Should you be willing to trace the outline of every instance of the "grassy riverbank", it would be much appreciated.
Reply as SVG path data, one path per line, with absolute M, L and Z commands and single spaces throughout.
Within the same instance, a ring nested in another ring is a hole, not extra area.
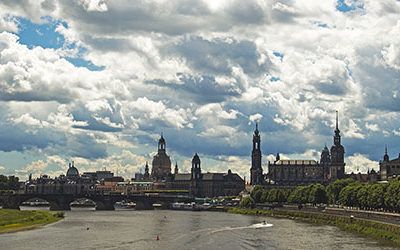
M 51 223 L 55 222 L 63 218 L 64 214 L 61 212 L 39 211 L 23 211 L 11 209 L 0 209 L 0 233 L 6 233 L 18 231 L 31 229 Z
M 353 218 L 320 213 L 311 213 L 299 211 L 270 210 L 245 209 L 237 208 L 231 208 L 228 212 L 232 213 L 252 215 L 261 215 L 292 219 L 319 224 L 331 225 L 339 227 L 343 230 L 359 234 L 363 236 L 370 237 L 393 246 L 400 247 L 400 226 L 365 220 Z

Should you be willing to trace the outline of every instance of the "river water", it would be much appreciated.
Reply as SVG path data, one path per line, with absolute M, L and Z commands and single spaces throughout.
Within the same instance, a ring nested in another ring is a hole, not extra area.
M 170 211 L 165 210 L 156 210 L 152 211 L 82 211 L 66 212 L 64 220 L 35 230 L 0 235 L 0 249 L 154 249 L 272 249 L 391 249 L 382 247 L 372 240 L 359 237 L 331 226 L 318 226 L 285 219 L 281 219 L 213 212 Z M 272 225 L 266 225 L 260 224 L 263 220 Z

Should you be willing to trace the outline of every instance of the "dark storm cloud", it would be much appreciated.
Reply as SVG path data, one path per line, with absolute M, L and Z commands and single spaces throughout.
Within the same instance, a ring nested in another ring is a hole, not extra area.
M 208 76 L 206 75 L 198 77 L 184 74 L 178 74 L 179 82 L 165 82 L 164 80 L 158 79 L 147 81 L 148 84 L 152 84 L 163 87 L 168 88 L 174 91 L 178 95 L 188 96 L 195 101 L 199 103 L 205 103 L 220 102 L 226 100 L 228 97 L 239 96 L 241 91 L 238 87 L 234 86 L 233 84 L 228 86 L 222 85 L 217 83 L 214 76 Z
M 261 64 L 258 63 L 260 56 L 255 43 L 247 40 L 239 41 L 232 38 L 207 40 L 198 36 L 191 36 L 191 37 L 172 47 L 166 49 L 170 54 L 172 50 L 184 58 L 194 69 L 201 72 L 211 74 L 209 73 L 229 75 L 232 73 L 232 67 L 239 65 L 243 69 L 244 73 L 254 76 L 265 73 L 271 64 L 269 60 Z

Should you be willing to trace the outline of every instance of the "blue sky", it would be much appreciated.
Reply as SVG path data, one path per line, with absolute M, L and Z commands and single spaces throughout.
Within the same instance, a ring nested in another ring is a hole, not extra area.
M 400 31 L 400 2 L 393 0 L 375 2 L 342 0 L 314 3 L 305 0 L 291 1 L 217 1 L 206 0 L 166 2 L 148 1 L 132 5 L 128 0 L 76 0 L 72 1 L 41 0 L 22 5 L 13 1 L 0 2 L 0 173 L 15 174 L 25 179 L 28 173 L 58 175 L 65 172 L 68 161 L 74 160 L 81 171 L 107 168 L 128 177 L 142 169 L 146 161 L 151 161 L 156 149 L 158 137 L 162 131 L 167 139 L 167 149 L 173 162 L 177 161 L 182 171 L 189 171 L 191 158 L 195 152 L 200 153 L 204 171 L 225 171 L 229 168 L 243 175 L 248 175 L 250 164 L 251 139 L 255 121 L 260 122 L 264 168 L 278 151 L 283 158 L 318 159 L 324 144 L 331 145 L 335 111 L 339 109 L 341 130 L 346 151 L 347 172 L 377 168 L 386 143 L 393 158 L 399 155 L 400 117 L 400 43 L 397 36 Z

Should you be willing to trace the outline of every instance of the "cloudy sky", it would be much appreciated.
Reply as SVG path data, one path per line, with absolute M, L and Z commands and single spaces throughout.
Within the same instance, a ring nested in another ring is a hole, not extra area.
M 400 0 L 342 0 L 311 1 L 307 0 L 184 0 L 130 0 L 0 0 L 0 173 L 17 175 L 25 179 L 29 173 L 57 175 L 66 171 L 68 160 L 75 160 L 79 171 L 108 169 L 127 177 L 142 169 L 146 161 L 150 162 L 157 148 L 157 140 L 162 131 L 167 141 L 167 150 L 173 162 L 177 161 L 182 171 L 188 170 L 191 158 L 196 151 L 201 156 L 203 171 L 225 171 L 229 168 L 248 177 L 252 135 L 255 120 L 260 122 L 264 166 L 278 151 L 286 158 L 317 159 L 323 146 L 332 144 L 335 110 L 339 110 L 341 131 L 346 153 L 347 172 L 377 167 L 387 143 L 390 157 L 397 157 L 400 151 Z

